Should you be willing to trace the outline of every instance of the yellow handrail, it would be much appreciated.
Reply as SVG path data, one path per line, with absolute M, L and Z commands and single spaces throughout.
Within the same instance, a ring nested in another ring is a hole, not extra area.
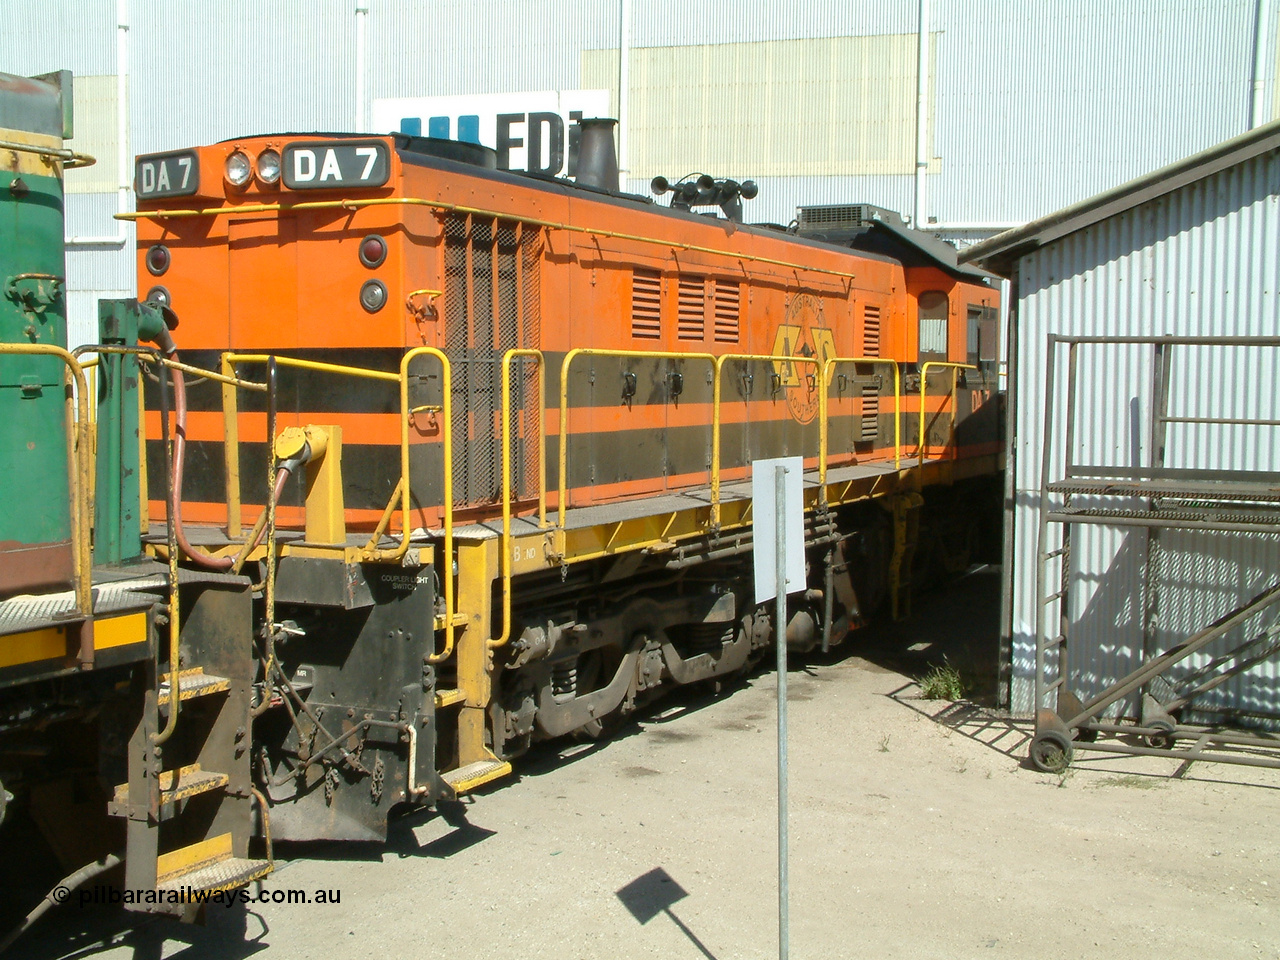
M 594 348 L 573 348 L 565 356 L 561 364 L 558 469 L 558 526 L 564 528 L 567 499 L 568 375 L 572 361 L 581 356 L 601 356 L 623 358 L 689 360 L 704 360 L 711 363 L 713 370 L 717 369 L 717 357 L 709 353 L 689 353 L 671 354 L 642 351 L 600 349 Z M 717 428 L 713 426 L 713 456 L 712 483 L 713 491 L 719 486 L 715 466 L 716 460 Z M 715 379 L 715 398 L 713 402 L 713 422 L 718 414 L 718 401 L 719 391 L 718 375 Z
M 901 455 L 901 402 L 900 369 L 898 362 L 892 359 L 879 357 L 864 357 L 842 358 L 837 357 L 824 360 L 822 376 L 824 388 L 820 395 L 820 405 L 821 431 L 820 447 L 825 453 L 829 453 L 828 431 L 829 427 L 827 410 L 829 402 L 828 392 L 832 373 L 837 365 L 846 364 L 884 365 L 892 368 L 894 379 L 894 459 L 895 467 L 900 467 Z M 819 481 L 825 496 L 825 491 L 828 457 L 824 454 L 820 460 L 819 473 Z
M 721 514 L 720 491 L 721 455 L 721 422 L 720 411 L 722 400 L 722 375 L 725 364 L 731 361 L 813 364 L 817 373 L 821 372 L 820 361 L 815 357 L 780 356 L 759 354 L 723 354 L 715 357 L 715 368 L 713 398 L 713 428 L 711 502 L 711 517 L 712 529 L 719 529 Z M 819 429 L 819 462 L 825 462 L 825 430 Z M 822 411 L 826 408 L 821 398 L 824 392 L 820 390 L 820 414 L 826 422 Z
M 949 434 L 948 445 L 954 445 L 954 430 L 956 415 L 956 395 L 958 371 L 962 369 L 978 370 L 975 365 L 946 361 L 928 361 L 921 366 L 919 425 L 917 459 L 917 465 L 922 467 L 927 453 L 926 414 L 927 378 L 930 367 L 951 369 L 951 390 L 949 395 L 951 399 Z
M 90 528 L 94 514 L 90 478 L 90 456 L 88 400 L 88 389 L 83 367 L 72 353 L 61 347 L 47 344 L 0 343 L 0 354 L 45 355 L 59 357 L 74 378 L 74 421 L 71 425 L 75 446 L 75 486 L 71 493 L 71 499 L 76 581 L 75 594 L 77 613 L 87 617 L 92 617 L 91 567 L 90 550 Z
M 409 445 L 410 406 L 408 394 L 409 364 L 419 356 L 432 356 L 439 360 L 442 368 L 443 509 L 444 545 L 441 576 L 444 582 L 446 605 L 444 650 L 427 658 L 429 663 L 439 663 L 451 656 L 454 648 L 454 592 L 452 566 L 453 544 L 453 526 L 451 366 L 447 356 L 438 348 L 421 346 L 409 350 L 402 356 L 398 373 L 278 356 L 274 358 L 278 365 L 399 384 L 400 396 L 400 477 L 384 512 L 368 543 L 361 550 L 362 560 L 373 562 L 399 562 L 408 551 L 411 538 L 411 495 Z M 384 549 L 377 546 L 393 515 L 398 498 L 402 517 L 401 539 L 396 546 Z M 223 354 L 224 369 L 233 369 L 236 363 L 266 363 L 273 355 L 266 354 L 244 354 L 229 352 Z
M 280 366 L 284 366 L 352 376 L 389 382 L 397 382 L 402 378 L 398 374 L 386 371 L 380 371 L 357 367 L 291 358 L 286 356 L 275 356 L 276 363 Z M 229 352 L 222 355 L 229 364 L 242 363 L 265 363 L 274 355 L 264 354 L 246 354 Z
M 509 641 L 511 631 L 512 575 L 511 501 L 512 497 L 511 482 L 510 369 L 512 360 L 517 357 L 535 358 L 540 375 L 540 386 L 536 402 L 538 413 L 538 502 L 539 528 L 546 528 L 545 466 L 542 459 L 545 449 L 545 406 L 542 393 L 541 380 L 545 375 L 545 359 L 541 351 L 533 349 L 512 349 L 505 353 L 502 360 L 502 471 L 503 493 L 502 577 L 503 627 L 501 636 L 489 641 L 490 648 L 499 648 Z
M 401 496 L 402 532 L 400 545 L 388 551 L 374 549 L 377 539 L 376 535 L 365 548 L 364 555 L 369 560 L 400 560 L 408 550 L 411 532 L 411 492 L 409 446 L 409 428 L 410 412 L 408 390 L 410 362 L 420 356 L 432 356 L 440 362 L 442 371 L 441 387 L 442 391 L 443 492 L 442 503 L 444 535 L 443 554 L 436 565 L 444 584 L 445 596 L 445 650 L 427 657 L 427 662 L 432 664 L 445 661 L 452 655 L 455 643 L 454 625 L 455 603 L 453 564 L 452 410 L 450 361 L 444 352 L 435 347 L 421 346 L 407 351 L 402 358 L 399 372 L 401 411 L 401 475 L 398 489 Z

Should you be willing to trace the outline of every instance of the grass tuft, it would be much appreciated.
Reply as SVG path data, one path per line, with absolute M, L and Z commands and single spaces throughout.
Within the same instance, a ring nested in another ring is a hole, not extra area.
M 919 682 L 922 699 L 956 701 L 963 697 L 963 683 L 959 671 L 944 660 L 943 664 L 933 666 Z

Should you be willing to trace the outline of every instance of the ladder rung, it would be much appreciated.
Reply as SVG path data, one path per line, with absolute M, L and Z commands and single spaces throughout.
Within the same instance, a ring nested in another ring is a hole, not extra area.
M 1065 634 L 1060 634 L 1054 637 L 1045 641 L 1045 646 L 1046 648 L 1060 645 L 1065 642 L 1066 642 L 1067 638 Z
M 1066 552 L 1066 548 L 1062 547 L 1045 554 L 1043 558 L 1047 560 L 1063 556 Z
M 1043 601 L 1043 605 L 1047 605 L 1066 596 L 1067 591 L 1061 590 L 1046 596 Z
M 1054 681 L 1044 687 L 1044 692 L 1049 692 L 1055 690 L 1063 685 L 1065 681 L 1065 678 L 1060 676 Z

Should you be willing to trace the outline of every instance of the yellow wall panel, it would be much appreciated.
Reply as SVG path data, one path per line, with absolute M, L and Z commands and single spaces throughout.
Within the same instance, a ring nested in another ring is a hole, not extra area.
M 855 175 L 911 175 L 915 171 L 917 40 L 915 33 L 726 44 L 632 48 L 630 68 L 629 166 L 632 177 L 645 178 L 660 174 L 674 178 L 693 171 L 742 177 Z M 616 110 L 617 50 L 589 50 L 582 53 L 582 86 L 613 89 Z M 928 111 L 930 148 L 932 143 L 936 35 L 931 45 Z

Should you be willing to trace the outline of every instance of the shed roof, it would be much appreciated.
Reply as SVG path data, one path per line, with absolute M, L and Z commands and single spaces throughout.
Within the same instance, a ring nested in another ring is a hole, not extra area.
M 994 272 L 1008 276 L 1015 261 L 1020 257 L 1056 240 L 1249 159 L 1280 148 L 1280 120 L 1253 129 L 1236 137 L 1022 226 L 1006 231 L 961 251 L 959 261 L 977 263 Z

